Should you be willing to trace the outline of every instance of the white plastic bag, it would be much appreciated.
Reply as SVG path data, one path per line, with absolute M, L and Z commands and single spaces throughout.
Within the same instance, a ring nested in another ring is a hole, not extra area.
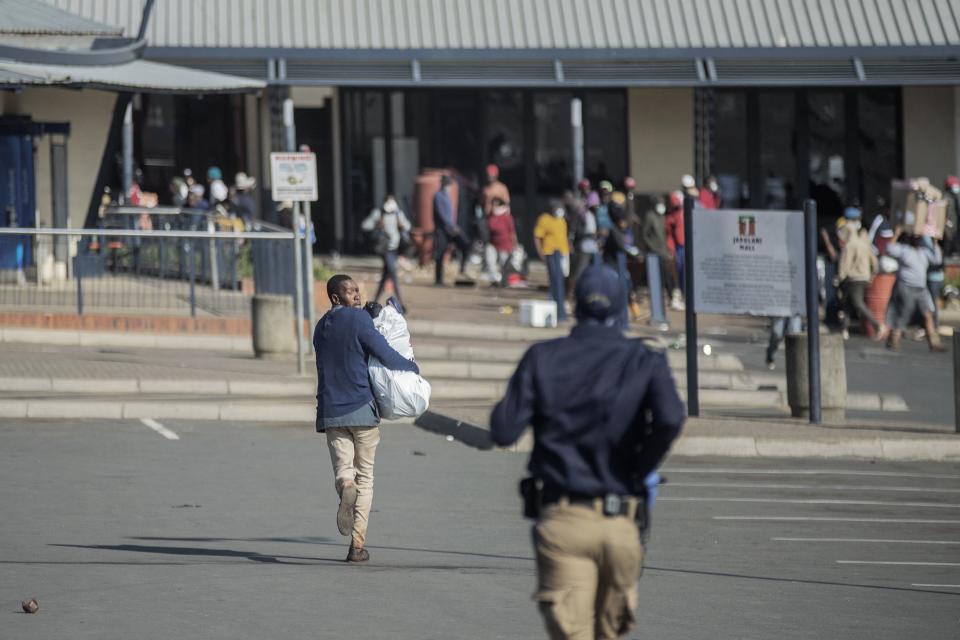
M 392 371 L 386 367 L 375 357 L 371 357 L 368 366 L 371 385 L 381 417 L 385 419 L 416 418 L 423 414 L 429 406 L 431 386 L 423 377 L 413 372 Z M 401 355 L 413 360 L 414 354 L 410 341 L 410 335 L 405 318 L 388 304 L 374 320 L 374 325 L 392 347 Z

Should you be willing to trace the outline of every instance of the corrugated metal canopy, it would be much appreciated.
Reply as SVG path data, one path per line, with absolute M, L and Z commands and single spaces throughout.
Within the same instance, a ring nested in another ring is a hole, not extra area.
M 0 0 L 0 34 L 35 35 L 71 35 L 116 36 L 122 34 L 124 26 L 114 24 L 108 25 L 71 13 L 37 0 Z
M 261 81 L 140 60 L 117 65 L 75 66 L 31 64 L 0 60 L 0 87 L 45 86 L 68 86 L 81 88 L 178 93 L 216 93 L 252 91 L 266 86 Z
M 960 0 L 159 0 L 149 24 L 147 58 L 285 84 L 355 86 L 673 86 L 822 84 L 845 85 L 960 84 Z M 140 21 L 140 3 L 132 0 L 44 0 L 66 10 L 122 27 L 127 35 L 135 33 Z
M 960 45 L 960 3 L 955 0 L 159 0 L 146 35 L 154 47 L 372 49 L 542 49 L 755 48 L 931 46 Z M 88 18 L 123 27 L 128 36 L 137 32 L 141 3 L 130 0 L 44 0 L 50 4 Z

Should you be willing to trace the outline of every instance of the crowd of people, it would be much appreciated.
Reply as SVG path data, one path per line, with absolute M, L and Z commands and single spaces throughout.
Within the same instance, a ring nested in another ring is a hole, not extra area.
M 917 233 L 914 229 L 894 224 L 884 199 L 878 199 L 877 210 L 869 225 L 865 225 L 862 210 L 855 206 L 847 207 L 832 229 L 821 227 L 821 241 L 825 250 L 825 264 L 822 293 L 825 304 L 825 319 L 828 325 L 838 326 L 846 339 L 856 316 L 871 329 L 874 339 L 885 342 L 893 350 L 899 349 L 904 332 L 912 322 L 921 325 L 916 337 L 926 338 L 932 351 L 946 351 L 939 338 L 939 302 L 943 294 L 945 247 L 951 247 L 955 241 L 956 213 L 949 216 L 943 238 Z M 881 317 L 876 317 L 865 301 L 865 294 L 878 275 L 884 275 L 894 283 L 888 298 L 881 297 L 879 308 L 886 308 Z
M 547 210 L 537 217 L 531 239 L 539 257 L 546 264 L 551 298 L 557 303 L 557 319 L 564 322 L 571 314 L 573 285 L 588 266 L 601 263 L 612 267 L 619 274 L 628 299 L 619 322 L 623 326 L 642 317 L 630 268 L 630 261 L 645 262 L 651 298 L 651 322 L 663 329 L 668 328 L 664 305 L 666 299 L 674 310 L 684 309 L 684 245 L 683 209 L 685 198 L 693 198 L 698 207 L 717 209 L 722 204 L 717 181 L 711 176 L 698 188 L 692 176 L 683 176 L 680 189 L 649 200 L 637 194 L 635 181 L 627 176 L 618 189 L 610 180 L 601 180 L 595 189 L 588 179 L 581 180 L 577 188 L 549 201 Z M 455 179 L 442 175 L 440 187 L 433 200 L 433 254 L 436 285 L 443 286 L 447 253 L 458 253 L 460 277 L 465 277 L 471 264 L 479 266 L 479 280 L 495 286 L 526 287 L 527 257 L 511 207 L 510 189 L 500 179 L 499 168 L 492 163 L 485 168 L 485 184 L 477 190 L 473 215 L 454 216 L 453 193 Z M 384 259 L 378 299 L 389 281 L 399 298 L 397 262 L 408 242 L 412 225 L 392 194 L 388 194 L 382 203 L 371 211 L 360 227 L 368 234 L 370 247 Z
M 228 186 L 224 180 L 222 170 L 216 166 L 210 166 L 206 172 L 206 185 L 195 178 L 191 169 L 187 168 L 183 170 L 182 175 L 175 176 L 169 183 L 170 202 L 175 206 L 193 210 L 191 217 L 192 226 L 200 229 L 205 218 L 211 217 L 216 227 L 225 230 L 243 231 L 252 229 L 254 221 L 260 218 L 256 191 L 256 179 L 241 171 L 235 175 L 233 184 Z

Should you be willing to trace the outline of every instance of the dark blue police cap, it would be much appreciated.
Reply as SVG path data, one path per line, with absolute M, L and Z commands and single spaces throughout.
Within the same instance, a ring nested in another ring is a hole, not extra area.
M 606 266 L 592 266 L 584 270 L 575 286 L 576 314 L 578 320 L 591 319 L 602 321 L 616 317 L 621 313 L 625 304 L 625 297 L 620 279 L 616 271 Z

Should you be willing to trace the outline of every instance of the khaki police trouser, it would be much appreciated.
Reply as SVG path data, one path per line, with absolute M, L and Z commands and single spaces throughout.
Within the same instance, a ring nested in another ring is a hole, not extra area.
M 380 440 L 380 427 L 330 427 L 325 430 L 335 476 L 335 485 L 338 495 L 342 494 L 343 488 L 347 483 L 355 483 L 358 491 L 354 514 L 354 525 L 352 533 L 352 546 L 361 549 L 364 545 L 372 502 L 374 478 L 373 471 L 376 448 Z
M 546 507 L 533 532 L 538 572 L 538 589 L 535 596 L 551 640 L 573 640 L 612 639 L 627 633 L 635 626 L 634 612 L 637 606 L 637 587 L 643 554 L 638 528 L 631 516 L 605 517 L 598 501 L 595 509 L 582 505 L 572 505 L 563 501 Z

